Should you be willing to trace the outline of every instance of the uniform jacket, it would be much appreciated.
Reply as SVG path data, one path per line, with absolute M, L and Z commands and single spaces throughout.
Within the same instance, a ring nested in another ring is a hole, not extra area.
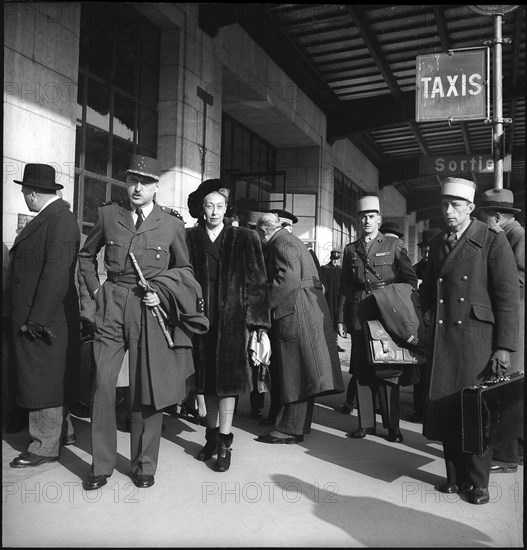
M 340 393 L 344 390 L 337 345 L 337 335 L 334 329 L 329 309 L 320 284 L 316 267 L 306 246 L 301 240 L 284 229 L 280 229 L 271 238 L 265 246 L 265 250 L 272 324 L 272 362 L 276 361 L 280 379 L 281 404 L 289 403 L 324 394 Z
M 217 293 L 213 293 L 209 287 L 209 268 L 205 246 L 209 238 L 203 226 L 187 228 L 187 243 L 194 272 L 203 289 L 205 304 L 205 314 L 209 317 L 211 309 L 218 312 L 218 319 L 209 319 L 217 329 L 217 351 L 214 365 L 217 395 L 221 396 L 242 394 L 252 391 L 252 372 L 248 354 L 249 332 L 256 327 L 270 328 L 270 324 L 267 280 L 261 242 L 256 232 L 246 228 L 231 226 L 225 226 L 219 256 L 219 277 Z M 198 336 L 195 340 L 196 390 L 202 393 L 205 381 L 205 353 L 206 339 Z M 215 295 L 218 302 L 216 308 L 210 308 L 209 295 Z
M 133 253 L 146 280 L 159 292 L 159 296 L 165 309 L 173 307 L 169 297 L 156 286 L 155 277 L 170 274 L 184 281 L 194 277 L 185 240 L 185 231 L 183 222 L 169 210 L 156 204 L 150 214 L 136 232 L 128 200 L 118 204 L 108 204 L 99 208 L 97 220 L 79 254 L 79 268 L 84 282 L 92 298 L 99 285 L 97 255 L 104 245 L 104 261 L 108 276 L 116 277 L 117 284 L 128 287 L 136 287 L 138 276 L 129 256 L 129 251 Z M 190 376 L 194 371 L 190 340 L 182 335 L 176 327 L 174 341 L 178 343 L 176 350 L 170 351 L 157 320 L 150 315 L 143 315 L 143 321 L 150 332 L 142 332 L 141 337 L 149 353 L 140 353 L 141 393 L 143 404 L 153 404 L 158 408 L 180 401 L 184 390 L 181 385 L 181 379 Z M 196 284 L 190 298 L 197 308 L 201 296 L 201 287 Z M 175 292 L 188 293 L 188 287 L 181 285 Z M 142 294 L 138 293 L 137 300 L 142 299 Z M 115 284 L 107 281 L 103 284 Z
M 399 238 L 379 233 L 367 253 L 362 238 L 346 246 L 343 255 L 343 269 L 341 277 L 340 294 L 345 297 L 344 306 L 339 308 L 337 321 L 345 323 L 349 332 L 362 329 L 362 322 L 358 315 L 360 303 L 368 297 L 366 291 L 362 288 L 365 282 L 378 282 L 377 277 L 367 269 L 359 255 L 364 254 L 370 265 L 387 285 L 394 282 L 407 283 L 416 289 L 417 283 L 417 277 L 408 256 L 403 242 Z M 375 302 L 368 300 L 373 306 Z M 375 314 L 375 309 L 370 313 Z M 372 319 L 377 317 L 368 317 Z
M 420 290 L 422 312 L 433 311 L 428 366 L 428 390 L 423 432 L 427 438 L 461 446 L 461 390 L 465 387 L 479 383 L 492 352 L 499 348 L 512 351 L 516 349 L 515 327 L 518 321 L 517 306 L 519 299 L 519 289 L 514 258 L 503 231 L 490 229 L 487 225 L 473 219 L 457 244 L 447 256 L 444 250 L 445 233 L 439 234 L 432 240 L 429 258 L 429 265 Z
M 76 399 L 78 364 L 80 349 L 79 304 L 74 278 L 80 235 L 76 219 L 65 200 L 59 199 L 50 204 L 33 218 L 17 237 L 10 251 L 10 276 L 11 280 L 10 305 L 13 351 L 18 383 L 17 404 L 22 407 L 39 409 L 61 406 Z M 31 340 L 19 330 L 28 320 L 46 326 L 56 334 L 56 341 L 48 343 L 42 339 Z

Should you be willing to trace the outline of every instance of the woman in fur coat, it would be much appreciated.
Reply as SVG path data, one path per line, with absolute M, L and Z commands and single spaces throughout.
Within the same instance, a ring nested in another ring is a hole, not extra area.
M 195 276 L 203 290 L 205 313 L 211 324 L 208 333 L 197 336 L 194 345 L 194 358 L 196 374 L 196 394 L 204 396 L 207 416 L 206 443 L 197 456 L 197 460 L 208 461 L 217 452 L 216 471 L 225 471 L 229 469 L 233 436 L 231 431 L 236 395 L 252 391 L 252 368 L 249 362 L 248 347 L 250 332 L 257 331 L 259 338 L 270 326 L 267 280 L 261 242 L 257 233 L 253 230 L 224 223 L 224 218 L 227 210 L 229 191 L 218 178 L 204 181 L 189 197 L 188 204 L 191 216 L 198 219 L 197 226 L 187 229 L 187 244 Z

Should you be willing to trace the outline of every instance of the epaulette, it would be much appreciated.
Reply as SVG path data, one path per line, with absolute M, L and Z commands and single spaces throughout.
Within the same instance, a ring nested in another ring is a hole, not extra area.
M 173 208 L 169 208 L 164 206 L 160 206 L 160 207 L 163 211 L 172 215 L 178 218 L 182 221 L 184 221 L 182 216 L 181 215 L 177 210 Z
M 504 232 L 504 230 L 501 226 L 497 225 L 493 226 L 488 228 L 493 231 L 497 234 L 501 232 Z

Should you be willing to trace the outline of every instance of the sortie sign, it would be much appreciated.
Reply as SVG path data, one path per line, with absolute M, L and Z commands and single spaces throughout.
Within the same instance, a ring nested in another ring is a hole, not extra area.
M 489 81 L 487 59 L 487 48 L 471 50 L 453 51 L 448 54 L 438 54 L 417 56 L 416 99 L 416 122 L 447 120 L 451 119 L 460 120 L 472 120 L 488 118 L 488 87 Z
M 433 157 L 421 157 L 419 160 L 419 170 L 421 175 L 430 175 L 451 176 L 472 173 L 494 173 L 494 162 L 492 154 L 475 154 L 473 155 L 448 155 Z M 511 155 L 506 155 L 504 159 L 504 171 L 511 171 Z

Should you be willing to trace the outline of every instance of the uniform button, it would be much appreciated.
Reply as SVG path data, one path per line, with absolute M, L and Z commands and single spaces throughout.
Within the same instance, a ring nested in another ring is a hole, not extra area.
M 17 276 L 14 280 L 15 284 L 16 283 L 20 282 L 20 278 L 18 277 Z
M 161 247 L 159 246 L 156 248 L 159 250 L 161 250 Z
M 462 298 L 459 298 L 458 302 L 462 303 L 466 300 L 465 299 L 461 297 Z
M 439 278 L 438 281 L 440 283 L 442 283 L 443 279 L 441 278 Z
M 456 321 L 456 325 L 462 325 L 462 321 L 461 320 L 457 320 L 459 321 Z
M 462 280 L 467 280 L 468 278 L 468 276 L 464 275 L 462 278 Z
M 110 241 L 110 243 L 108 244 L 113 245 L 114 243 L 114 241 Z
M 444 300 L 443 302 L 443 299 L 439 299 L 438 302 L 439 304 L 443 304 Z
M 443 324 L 443 320 L 438 320 L 438 324 L 441 325 Z
M 156 256 L 156 259 L 160 259 L 160 255 L 158 253 Z

